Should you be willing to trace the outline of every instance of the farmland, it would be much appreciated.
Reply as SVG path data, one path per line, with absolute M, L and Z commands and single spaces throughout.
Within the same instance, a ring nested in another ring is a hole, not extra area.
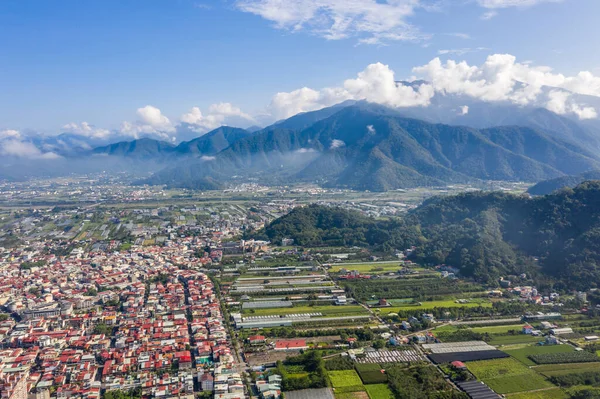
M 528 357 L 534 355 L 546 354 L 567 353 L 574 353 L 574 348 L 568 345 L 563 345 L 541 346 L 535 345 L 537 346 L 528 346 L 520 349 L 512 350 L 505 350 L 506 354 L 507 353 L 524 364 L 528 366 L 533 366 L 537 364 Z
M 550 388 L 552 389 L 547 389 L 539 391 L 533 392 L 528 392 L 512 394 L 506 395 L 507 399 L 564 399 L 568 398 L 567 394 L 559 388 Z
M 387 384 L 372 384 L 364 386 L 365 387 L 370 399 L 392 399 L 394 398 L 393 394 L 389 388 Z
M 592 363 L 589 362 L 585 363 L 554 364 L 544 365 L 534 367 L 534 370 L 539 373 L 548 377 L 565 375 L 574 373 L 578 373 L 593 372 L 600 370 L 600 363 Z
M 327 305 L 323 306 L 317 306 L 297 306 L 290 308 L 268 308 L 260 309 L 244 310 L 244 314 L 251 316 L 264 316 L 283 315 L 309 313 L 320 313 L 324 316 L 337 316 L 368 315 L 369 313 L 363 307 L 350 305 L 342 306 Z
M 502 394 L 529 391 L 553 387 L 553 385 L 533 370 L 526 367 L 515 359 L 509 358 L 504 359 L 500 359 L 472 362 L 467 363 L 468 369 L 474 374 L 476 378 L 480 379 L 496 392 Z
M 558 353 L 549 353 L 530 355 L 530 359 L 534 361 L 537 364 L 563 364 L 568 363 L 591 362 L 597 362 L 600 358 L 595 354 L 583 351 L 578 352 Z
M 524 334 L 519 334 L 515 335 L 503 335 L 493 336 L 489 343 L 490 344 L 496 346 L 506 345 L 525 344 L 532 344 L 537 343 L 543 340 L 543 338 L 533 336 Z
M 335 388 L 349 387 L 358 386 L 362 386 L 362 381 L 356 371 L 352 370 L 339 370 L 337 371 L 329 371 L 328 375 L 332 385 Z
M 472 300 L 466 303 L 458 303 L 454 300 L 427 301 L 416 303 L 411 303 L 404 306 L 400 306 L 381 308 L 380 310 L 380 314 L 384 315 L 392 313 L 398 313 L 404 311 L 421 310 L 425 310 L 437 308 L 467 308 L 484 307 L 491 308 L 493 304 L 489 301 L 479 299 L 481 300 Z

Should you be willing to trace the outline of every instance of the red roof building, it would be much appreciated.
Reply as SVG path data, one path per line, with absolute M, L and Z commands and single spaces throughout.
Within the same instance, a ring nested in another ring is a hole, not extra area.
M 308 349 L 308 347 L 306 343 L 306 340 L 302 339 L 293 339 L 289 340 L 280 340 L 276 341 L 274 350 L 295 350 Z

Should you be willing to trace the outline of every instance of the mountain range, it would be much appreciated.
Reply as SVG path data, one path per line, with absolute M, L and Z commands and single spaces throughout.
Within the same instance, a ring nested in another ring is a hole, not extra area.
M 330 187 L 377 191 L 422 186 L 435 186 L 493 180 L 536 182 L 580 174 L 600 168 L 600 131 L 591 124 L 580 123 L 543 109 L 436 96 L 431 106 L 424 108 L 392 108 L 365 102 L 350 101 L 316 111 L 298 114 L 262 129 L 255 127 L 244 129 L 224 126 L 189 141 L 174 143 L 147 138 L 92 147 L 71 135 L 61 135 L 38 143 L 64 157 L 61 163 L 93 161 L 105 156 L 112 157 L 121 168 L 154 172 L 151 177 L 142 179 L 138 183 L 200 189 L 220 188 L 232 181 L 252 179 L 267 184 L 284 184 L 296 182 L 311 182 Z M 18 163 L 8 162 L 0 166 L 0 177 L 14 177 L 14 168 L 19 169 Z M 468 112 L 459 115 L 456 111 L 457 104 L 467 103 Z M 34 162 L 28 162 L 28 174 L 35 175 Z M 68 147 L 76 146 L 77 150 L 69 152 Z
M 587 171 L 600 167 L 600 159 L 594 152 L 583 147 L 578 141 L 586 137 L 577 135 L 577 140 L 566 139 L 538 127 L 508 126 L 482 129 L 433 123 L 406 117 L 399 111 L 379 105 L 360 102 L 299 115 L 252 134 L 244 135 L 219 152 L 207 152 L 204 157 L 177 163 L 158 172 L 143 182 L 150 184 L 166 184 L 173 187 L 202 188 L 208 180 L 213 187 L 216 182 L 226 182 L 235 177 L 259 179 L 266 183 L 284 183 L 298 181 L 317 182 L 326 186 L 377 191 L 420 186 L 432 186 L 488 180 L 523 181 L 533 182 Z

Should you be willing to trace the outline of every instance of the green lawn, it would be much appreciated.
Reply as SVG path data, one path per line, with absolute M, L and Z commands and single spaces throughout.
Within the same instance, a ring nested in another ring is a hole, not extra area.
M 505 350 L 506 354 L 507 353 L 524 364 L 528 366 L 533 366 L 537 364 L 527 357 L 533 355 L 539 354 L 554 353 L 561 353 L 574 352 L 574 348 L 568 345 L 552 345 L 544 346 L 536 345 L 534 346 L 528 346 L 520 349 L 512 350 Z
M 328 371 L 328 374 L 333 387 L 336 388 L 356 386 L 362 386 L 362 381 L 359 376 L 355 370 L 340 370 L 336 371 Z
M 387 384 L 372 384 L 370 385 L 366 385 L 365 387 L 370 399 L 393 399 L 394 395 Z
M 380 313 L 383 315 L 391 313 L 397 313 L 403 311 L 420 310 L 424 310 L 438 308 L 453 308 L 462 307 L 469 308 L 482 306 L 480 307 L 491 308 L 492 304 L 490 301 L 481 299 L 473 299 L 467 303 L 456 303 L 455 300 L 427 301 L 421 302 L 421 304 L 408 304 L 401 306 L 397 306 L 381 308 Z
M 512 358 L 506 358 L 483 361 L 468 362 L 467 367 L 477 378 L 485 383 L 496 392 L 502 394 L 528 391 L 549 388 L 554 386 L 533 370 L 528 368 L 518 361 Z

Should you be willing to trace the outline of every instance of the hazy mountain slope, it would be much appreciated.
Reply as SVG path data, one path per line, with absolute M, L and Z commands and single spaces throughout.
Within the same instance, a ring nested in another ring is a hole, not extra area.
M 178 154 L 195 155 L 213 155 L 223 150 L 228 147 L 234 142 L 240 139 L 250 136 L 252 133 L 244 129 L 225 126 L 223 126 L 194 139 L 190 141 L 180 143 L 175 149 Z
M 546 195 L 560 189 L 569 187 L 571 188 L 585 181 L 592 180 L 600 180 L 600 170 L 594 170 L 577 175 L 564 176 L 553 179 L 542 181 L 529 188 L 528 192 L 533 195 Z
M 91 152 L 96 155 L 106 155 L 122 157 L 141 158 L 158 158 L 172 153 L 175 147 L 175 146 L 167 142 L 146 138 L 125 142 L 120 142 L 101 147 L 94 148 Z

